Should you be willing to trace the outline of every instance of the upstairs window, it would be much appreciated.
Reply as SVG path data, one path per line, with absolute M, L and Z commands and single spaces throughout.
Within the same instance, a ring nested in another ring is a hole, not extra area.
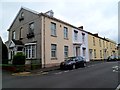
M 20 39 L 24 38 L 23 37 L 23 27 L 21 27 L 20 30 Z
M 20 21 L 24 20 L 24 13 L 22 11 L 19 18 L 19 22 Z
M 95 38 L 93 36 L 93 46 L 95 46 Z
M 12 34 L 12 39 L 15 39 L 15 31 L 13 31 Z
M 29 24 L 29 28 L 27 36 L 28 39 L 34 37 L 34 22 L 33 22 Z
M 75 31 L 74 29 L 74 40 L 78 40 L 78 31 Z
M 34 33 L 34 22 L 33 22 L 29 24 L 29 33 Z
M 21 16 L 23 19 L 24 17 L 24 13 L 22 11 Z
M 64 27 L 64 38 L 67 39 L 68 37 L 68 28 L 66 27 Z
M 56 36 L 56 24 L 52 22 L 51 23 L 51 34 L 52 36 Z
M 101 39 L 99 39 L 99 45 L 101 48 Z
M 103 40 L 103 46 L 105 49 L 105 42 Z
M 82 42 L 85 42 L 85 35 L 86 34 L 82 33 Z

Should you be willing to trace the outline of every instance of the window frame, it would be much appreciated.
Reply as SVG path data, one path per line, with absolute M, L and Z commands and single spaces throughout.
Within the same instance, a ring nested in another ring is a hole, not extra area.
M 52 22 L 51 23 L 51 36 L 56 36 L 56 23 Z
M 94 58 L 98 58 L 96 56 L 96 49 L 94 49 Z
M 37 51 L 36 47 L 36 43 L 32 43 L 34 44 L 25 44 L 25 51 L 26 59 L 36 59 L 36 51 Z M 33 45 L 34 47 L 34 57 L 33 54 Z
M 36 23 L 32 22 L 30 23 L 29 24 L 29 28 L 28 32 L 29 34 L 34 33 L 35 28 L 35 24 Z M 32 25 L 34 26 L 31 26 Z
M 99 45 L 101 48 L 101 39 L 99 39 Z
M 84 58 L 86 55 L 86 48 L 82 48 L 83 52 L 82 50 L 83 54 Z
M 102 58 L 102 50 L 100 50 L 100 58 Z
M 64 39 L 68 39 L 68 28 L 66 27 L 64 27 Z
M 78 39 L 78 31 L 74 30 L 74 40 L 77 41 Z
M 15 39 L 16 37 L 16 35 L 15 31 L 12 31 L 12 39 Z
M 93 37 L 93 46 L 95 46 L 95 37 Z
M 69 53 L 69 46 L 64 46 L 64 57 L 67 58 Z
M 82 42 L 86 43 L 85 42 L 85 33 L 82 33 Z
M 57 44 L 51 44 L 51 58 L 57 58 Z M 54 49 L 53 50 L 53 48 L 54 48 Z
M 23 27 L 21 27 L 20 30 L 20 34 L 19 39 L 22 39 L 23 37 Z

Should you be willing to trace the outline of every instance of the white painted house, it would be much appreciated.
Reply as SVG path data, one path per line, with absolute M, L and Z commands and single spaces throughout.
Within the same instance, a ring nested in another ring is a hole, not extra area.
M 85 58 L 88 63 L 89 61 L 88 48 L 88 33 L 87 33 L 83 30 L 78 29 L 74 28 L 73 27 L 72 33 L 73 47 L 73 55 L 76 56 L 81 56 Z

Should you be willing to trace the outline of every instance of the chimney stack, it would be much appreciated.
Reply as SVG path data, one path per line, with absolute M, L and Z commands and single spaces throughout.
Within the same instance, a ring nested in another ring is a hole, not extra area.
M 53 17 L 54 13 L 52 10 L 47 11 L 45 14 L 47 14 L 49 16 Z
M 77 27 L 83 30 L 83 26 L 79 26 L 81 27 Z

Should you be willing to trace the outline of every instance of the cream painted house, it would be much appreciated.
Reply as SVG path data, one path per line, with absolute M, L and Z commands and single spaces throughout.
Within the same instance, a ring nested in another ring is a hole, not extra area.
M 89 52 L 88 50 L 89 55 L 89 59 L 92 60 L 106 60 L 109 56 L 114 55 L 118 54 L 117 53 L 116 47 L 116 43 L 113 41 L 109 39 L 100 37 L 100 36 L 97 35 L 99 34 L 93 34 L 89 32 L 88 33 L 88 44 Z

